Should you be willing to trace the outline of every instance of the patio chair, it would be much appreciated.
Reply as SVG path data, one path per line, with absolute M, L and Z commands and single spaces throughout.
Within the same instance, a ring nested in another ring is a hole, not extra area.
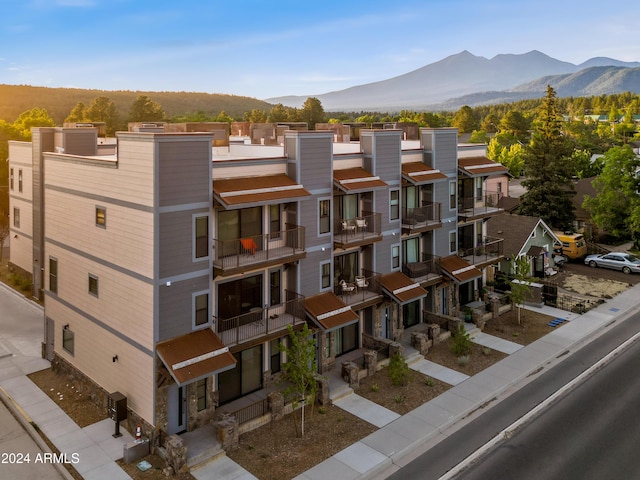
M 351 234 L 355 233 L 356 227 L 356 225 L 354 225 L 345 220 L 341 222 L 342 231 L 345 233 L 351 233 Z
M 351 294 L 355 293 L 356 287 L 356 286 L 350 283 L 348 283 L 344 280 L 341 280 L 340 283 L 343 295 L 347 294 L 351 295 Z
M 365 231 L 368 225 L 366 220 L 363 218 L 357 218 L 355 219 L 356 225 L 356 227 L 358 231 Z
M 244 250 L 249 252 L 252 256 L 255 256 L 255 253 L 257 249 L 257 245 L 255 242 L 253 238 L 244 238 L 240 239 L 241 244 Z
M 356 282 L 356 286 L 359 288 L 365 288 L 369 286 L 369 284 L 365 277 L 363 276 L 356 276 L 355 278 Z

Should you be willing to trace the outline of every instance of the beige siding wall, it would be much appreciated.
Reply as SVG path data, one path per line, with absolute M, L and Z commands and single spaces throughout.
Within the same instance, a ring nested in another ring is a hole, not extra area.
M 109 332 L 93 323 L 49 296 L 47 300 L 47 315 L 55 321 L 55 352 L 83 372 L 108 392 L 118 391 L 127 396 L 128 406 L 151 424 L 155 423 L 153 416 L 154 388 L 154 366 L 153 357 L 143 352 Z M 74 355 L 70 354 L 62 348 L 62 336 L 63 328 L 67 323 L 74 336 Z M 115 355 L 119 356 L 116 363 L 112 360 Z
M 33 267 L 33 185 L 31 147 L 31 142 L 9 142 L 9 173 L 13 168 L 13 189 L 9 191 L 10 201 L 9 215 L 10 219 L 10 261 L 14 264 L 28 272 L 32 272 Z M 20 221 L 20 227 L 14 226 L 14 208 L 19 209 Z M 19 189 L 19 179 L 20 171 L 22 171 L 22 193 Z

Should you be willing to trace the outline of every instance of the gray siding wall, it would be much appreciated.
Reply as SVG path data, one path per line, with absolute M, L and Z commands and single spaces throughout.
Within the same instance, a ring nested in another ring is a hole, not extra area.
M 196 141 L 164 142 L 158 143 L 159 170 L 160 206 L 195 203 L 202 202 L 208 202 L 211 194 L 212 185 L 211 178 L 211 138 Z
M 323 252 L 320 250 L 317 251 L 307 252 L 307 257 L 300 262 L 299 268 L 300 276 L 300 293 L 305 296 L 311 296 L 320 292 L 321 282 L 321 278 L 320 263 L 331 262 L 332 256 L 332 246 Z
M 75 155 L 90 156 L 96 155 L 97 151 L 97 138 L 98 130 L 95 128 L 65 128 L 57 130 L 55 143 L 56 147 L 60 147 L 64 149 L 63 153 Z
M 391 235 L 385 235 L 381 241 L 374 244 L 374 261 L 373 270 L 378 273 L 385 274 L 392 271 L 391 264 L 391 246 L 395 244 L 399 244 L 401 248 L 401 239 L 400 235 L 393 236 Z M 400 253 L 402 250 L 400 247 Z
M 159 214 L 159 235 L 160 239 L 159 250 L 159 278 L 181 275 L 208 268 L 208 260 L 194 261 L 194 253 L 193 249 L 194 235 L 193 214 L 208 215 L 208 209 L 191 210 L 163 213 Z
M 160 286 L 159 313 L 159 335 L 158 342 L 176 337 L 192 331 L 193 319 L 193 299 L 192 295 L 194 292 L 207 291 L 211 292 L 210 287 L 210 277 L 208 275 L 179 282 L 173 282 L 170 287 L 164 286 Z

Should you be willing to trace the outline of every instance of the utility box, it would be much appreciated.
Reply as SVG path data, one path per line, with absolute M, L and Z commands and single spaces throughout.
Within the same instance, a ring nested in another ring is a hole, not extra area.
M 108 400 L 108 414 L 111 419 L 115 421 L 115 432 L 114 437 L 120 437 L 119 427 L 122 420 L 126 420 L 127 416 L 127 397 L 119 392 L 114 392 L 109 395 Z
M 123 447 L 123 460 L 125 464 L 129 464 L 141 459 L 150 454 L 150 442 L 148 438 L 142 438 L 126 444 Z

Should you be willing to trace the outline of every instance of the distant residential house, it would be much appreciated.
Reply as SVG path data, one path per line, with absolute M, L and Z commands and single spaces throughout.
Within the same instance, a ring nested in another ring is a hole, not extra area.
M 530 275 L 544 279 L 546 270 L 555 266 L 552 253 L 554 243 L 559 243 L 559 240 L 548 225 L 540 218 L 536 217 L 504 213 L 490 218 L 487 222 L 487 229 L 488 235 L 504 238 L 503 254 L 505 259 L 500 263 L 500 270 L 506 273 L 512 273 L 512 265 L 509 260 L 513 257 L 527 256 L 531 265 Z
M 586 238 L 593 239 L 598 237 L 604 233 L 592 222 L 590 214 L 584 209 L 583 205 L 585 198 L 587 195 L 592 198 L 596 196 L 598 193 L 592 184 L 595 177 L 591 177 L 589 178 L 581 179 L 574 182 L 574 186 L 576 193 L 571 199 L 575 209 L 574 211 L 575 215 L 574 227 L 577 232 L 584 234 Z

